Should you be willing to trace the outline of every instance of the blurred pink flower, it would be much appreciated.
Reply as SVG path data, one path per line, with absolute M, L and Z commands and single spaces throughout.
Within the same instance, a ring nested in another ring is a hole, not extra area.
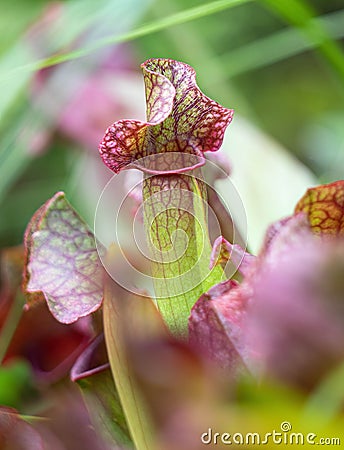
M 135 59 L 129 45 L 123 44 L 112 48 L 101 49 L 96 53 L 88 58 L 87 64 L 76 63 L 72 61 L 41 69 L 34 77 L 31 88 L 31 101 L 36 120 L 22 130 L 22 138 L 25 142 L 25 147 L 33 154 L 38 154 L 46 150 L 53 136 L 56 132 L 79 144 L 82 148 L 97 151 L 98 144 L 108 123 L 117 117 L 143 116 L 144 111 L 139 108 L 140 102 L 136 99 L 142 89 L 139 76 L 136 71 Z M 68 9 L 63 2 L 53 2 L 46 7 L 38 21 L 34 23 L 27 33 L 27 41 L 28 51 L 34 55 L 36 59 L 44 58 L 60 51 L 60 41 L 57 37 L 57 31 Z M 87 32 L 82 36 L 77 38 L 77 42 L 69 43 L 71 51 L 75 44 L 79 47 L 87 44 Z

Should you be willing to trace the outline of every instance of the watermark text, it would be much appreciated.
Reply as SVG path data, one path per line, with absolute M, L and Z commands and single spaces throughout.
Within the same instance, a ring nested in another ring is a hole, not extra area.
M 219 433 L 210 428 L 201 435 L 201 442 L 205 445 L 237 445 L 241 446 L 258 445 L 266 445 L 270 444 L 290 446 L 316 445 L 331 446 L 341 446 L 341 441 L 339 437 L 321 437 L 314 433 L 293 432 L 291 422 L 285 421 L 280 424 L 280 430 L 273 430 L 270 432 L 265 433 L 251 432 L 243 433 L 239 432 L 231 433 L 227 432 Z

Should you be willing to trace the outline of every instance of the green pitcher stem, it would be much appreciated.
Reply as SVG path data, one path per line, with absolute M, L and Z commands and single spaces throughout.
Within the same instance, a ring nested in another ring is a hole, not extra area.
M 206 186 L 201 180 L 201 171 L 198 169 L 182 174 L 156 175 L 152 176 L 145 174 L 143 182 L 144 222 L 149 251 L 152 260 L 151 269 L 158 306 L 163 317 L 173 334 L 186 337 L 188 318 L 192 307 L 199 297 L 213 285 L 223 280 L 223 270 L 219 267 L 215 267 L 210 273 L 209 263 L 211 248 L 208 232 Z

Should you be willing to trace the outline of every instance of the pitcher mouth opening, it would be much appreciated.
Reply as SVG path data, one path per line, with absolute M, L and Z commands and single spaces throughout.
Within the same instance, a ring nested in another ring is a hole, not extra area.
M 156 175 L 165 175 L 182 174 L 193 170 L 200 167 L 204 166 L 206 160 L 203 155 L 197 155 L 179 152 L 167 152 L 163 153 L 152 154 L 132 162 L 125 167 L 125 169 L 137 169 L 147 174 Z

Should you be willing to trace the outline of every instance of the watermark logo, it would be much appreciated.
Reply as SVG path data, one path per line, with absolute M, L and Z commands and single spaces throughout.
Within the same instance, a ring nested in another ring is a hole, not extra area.
M 232 433 L 226 432 L 221 433 L 210 428 L 201 435 L 201 442 L 205 445 L 221 445 L 244 446 L 245 448 L 248 446 L 264 446 L 268 445 L 299 446 L 311 445 L 332 446 L 341 446 L 341 439 L 338 437 L 329 437 L 319 436 L 315 433 L 305 433 L 293 430 L 292 424 L 288 421 L 283 421 L 280 425 L 280 429 L 265 433 L 253 432 L 241 433 L 243 432 L 236 432 Z

